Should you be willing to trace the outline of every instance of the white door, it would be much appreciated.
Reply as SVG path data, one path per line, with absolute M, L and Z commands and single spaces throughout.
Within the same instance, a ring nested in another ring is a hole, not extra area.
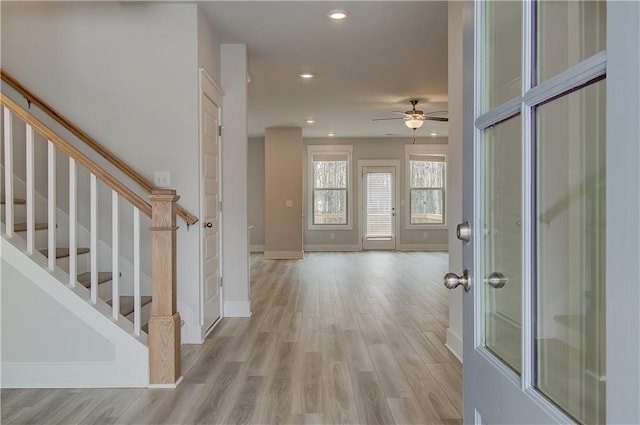
M 463 296 L 464 328 L 464 423 L 640 423 L 638 306 L 640 299 L 638 287 L 640 236 L 639 146 L 640 80 L 640 7 L 638 2 L 480 2 L 467 4 L 464 37 L 464 80 L 476 83 L 464 86 L 463 177 L 463 216 L 471 225 L 459 227 L 458 235 L 462 241 L 464 273 L 446 275 L 444 285 L 468 287 Z
M 219 107 L 211 97 L 215 97 L 215 89 L 206 75 L 202 72 L 201 77 L 201 189 L 201 195 L 202 251 L 202 279 L 203 329 L 207 332 L 220 317 L 221 309 L 221 258 L 220 249 L 221 245 L 220 210 L 220 160 Z
M 396 250 L 396 166 L 364 166 L 362 170 L 362 197 L 363 231 L 363 249 L 370 250 Z

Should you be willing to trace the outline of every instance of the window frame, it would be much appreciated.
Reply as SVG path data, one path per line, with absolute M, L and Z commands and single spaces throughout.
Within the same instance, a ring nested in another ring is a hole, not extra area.
M 352 172 L 353 150 L 353 145 L 307 145 L 307 212 L 308 210 L 307 226 L 308 230 L 353 230 L 353 174 Z M 323 155 L 347 156 L 347 186 L 346 190 L 347 200 L 347 222 L 344 224 L 318 224 L 314 223 L 314 214 L 315 216 L 314 203 L 315 183 L 313 162 L 316 155 Z
M 404 192 L 406 201 L 405 203 L 404 222 L 404 226 L 405 230 L 431 229 L 448 229 L 447 214 L 447 178 L 448 156 L 448 145 L 444 144 L 431 144 L 427 145 L 405 145 L 405 188 Z M 442 192 L 443 190 L 443 223 L 434 223 L 412 224 L 411 219 L 411 168 L 410 166 L 411 156 L 419 156 L 422 155 L 426 156 L 431 155 L 444 155 L 444 170 Z

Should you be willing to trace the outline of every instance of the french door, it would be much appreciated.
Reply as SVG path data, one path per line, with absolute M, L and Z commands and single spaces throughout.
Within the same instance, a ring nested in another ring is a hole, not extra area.
M 464 39 L 465 81 L 474 81 L 473 87 L 465 86 L 463 161 L 463 217 L 467 220 L 457 231 L 463 245 L 464 273 L 445 276 L 447 287 L 464 287 L 464 419 L 466 423 L 639 423 L 639 332 L 624 332 L 630 326 L 637 331 L 640 294 L 638 289 L 640 184 L 637 161 L 625 177 L 618 164 L 640 160 L 638 144 L 640 107 L 639 61 L 640 7 L 637 2 L 495 2 L 466 3 Z M 622 268 L 634 273 L 633 283 L 623 278 Z
M 362 226 L 362 236 L 363 249 L 370 250 L 396 250 L 396 166 L 364 166 L 360 164 L 362 180 L 361 184 Z

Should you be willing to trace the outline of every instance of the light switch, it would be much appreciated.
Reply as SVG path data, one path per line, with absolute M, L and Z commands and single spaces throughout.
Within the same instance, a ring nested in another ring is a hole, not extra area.
M 286 200 L 285 205 L 285 206 L 289 208 L 292 207 L 293 207 L 293 201 L 291 200 Z
M 156 187 L 170 187 L 170 172 L 166 171 L 155 171 L 154 174 L 154 183 Z

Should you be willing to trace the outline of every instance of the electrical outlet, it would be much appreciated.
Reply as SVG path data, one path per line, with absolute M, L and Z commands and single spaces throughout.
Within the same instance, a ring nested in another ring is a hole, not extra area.
M 332 232 L 330 234 L 330 239 L 333 240 L 335 239 L 335 234 L 336 233 Z
M 291 200 L 287 200 L 285 201 L 285 205 L 288 209 L 289 208 L 293 207 L 293 201 Z
M 154 174 L 154 183 L 156 187 L 170 187 L 170 172 L 166 171 L 155 171 Z
M 427 240 L 428 238 L 428 232 L 425 231 L 423 234 L 423 239 Z

